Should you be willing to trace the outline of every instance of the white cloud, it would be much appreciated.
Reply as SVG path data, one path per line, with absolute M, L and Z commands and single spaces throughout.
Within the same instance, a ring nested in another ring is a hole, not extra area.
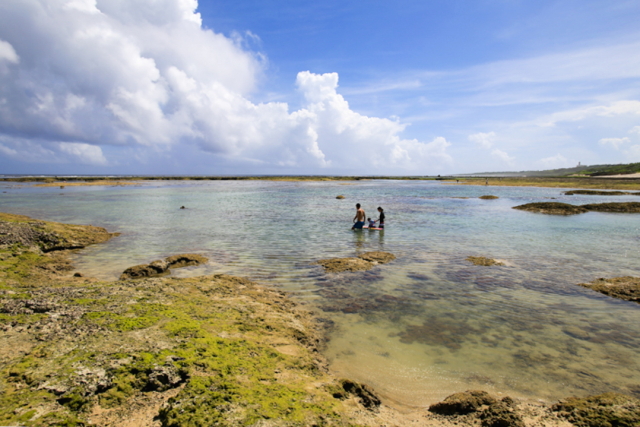
M 491 155 L 496 158 L 510 165 L 512 165 L 515 159 L 515 158 L 511 156 L 507 153 L 503 151 L 498 149 L 495 149 L 491 151 Z
M 480 133 L 473 134 L 468 136 L 469 141 L 474 142 L 479 145 L 483 148 L 488 149 L 492 147 L 494 143 L 496 135 L 495 132 L 484 133 L 480 132 Z
M 625 150 L 625 155 L 629 162 L 639 162 L 640 160 L 640 145 L 635 144 L 637 145 L 634 145 L 630 146 L 628 150 Z
M 628 133 L 634 134 L 633 133 L 640 135 L 640 126 L 634 126 L 633 128 L 628 131 Z
M 541 165 L 545 169 L 556 169 L 570 167 L 575 166 L 575 162 L 572 162 L 568 160 L 562 155 L 558 153 L 554 156 L 544 158 L 539 160 L 537 163 Z
M 12 63 L 19 63 L 19 58 L 12 45 L 5 41 L 0 39 L 0 61 L 6 61 Z
M 98 165 L 109 164 L 100 146 L 146 147 L 150 150 L 163 150 L 181 144 L 192 144 L 205 151 L 249 164 L 293 167 L 306 171 L 330 167 L 340 170 L 383 170 L 391 173 L 418 172 L 441 168 L 452 160 L 446 150 L 450 143 L 441 137 L 427 143 L 398 136 L 407 126 L 399 121 L 362 115 L 354 111 L 338 91 L 338 76 L 335 72 L 319 75 L 306 71 L 298 74 L 296 84 L 305 101 L 301 109 L 291 112 L 287 103 L 253 103 L 248 99 L 262 73 L 264 57 L 245 48 L 259 39 L 251 33 L 245 34 L 248 44 L 237 34 L 230 38 L 203 28 L 195 0 L 6 0 L 0 3 L 0 39 L 8 41 L 0 45 L 5 57 L 20 62 L 0 76 L 0 135 L 24 161 L 41 161 L 47 151 L 61 161 L 78 161 Z M 39 145 L 42 150 L 25 150 Z
M 539 122 L 540 126 L 554 126 L 559 122 L 570 122 L 581 121 L 591 117 L 612 117 L 629 114 L 632 115 L 640 115 L 640 101 L 634 100 L 621 100 L 604 105 L 590 106 L 576 109 L 557 112 Z
M 107 162 L 100 147 L 82 143 L 75 143 L 61 142 L 59 145 L 61 151 L 71 155 L 79 160 L 80 162 L 88 164 L 105 165 Z
M 616 149 L 619 149 L 621 145 L 630 142 L 630 140 L 627 136 L 622 138 L 603 138 L 599 140 L 599 143 L 603 145 L 610 145 Z

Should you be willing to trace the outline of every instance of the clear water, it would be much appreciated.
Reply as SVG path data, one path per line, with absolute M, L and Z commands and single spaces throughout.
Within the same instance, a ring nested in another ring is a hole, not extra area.
M 640 218 L 634 215 L 593 213 L 567 217 L 540 215 L 510 209 L 519 204 L 553 199 L 573 203 L 638 200 L 634 197 L 564 196 L 561 189 L 445 185 L 439 182 L 381 181 L 350 182 L 155 182 L 133 187 L 92 187 L 38 188 L 27 185 L 3 184 L 0 210 L 47 220 L 98 225 L 123 234 L 109 242 L 84 249 L 73 261 L 81 273 L 114 280 L 127 267 L 183 252 L 202 253 L 210 258 L 208 265 L 175 270 L 175 276 L 226 273 L 240 275 L 289 291 L 297 299 L 317 309 L 331 327 L 326 355 L 335 373 L 372 385 L 388 402 L 423 407 L 454 392 L 478 388 L 519 397 L 548 400 L 615 390 L 640 395 L 640 305 L 603 296 L 575 285 L 598 278 L 640 274 Z M 313 262 L 321 258 L 350 256 L 373 250 L 391 251 L 399 258 L 392 263 L 361 273 L 326 274 Z M 356 201 L 361 203 L 370 217 L 382 205 L 388 218 L 385 232 L 350 231 Z M 464 260 L 469 255 L 503 259 L 507 267 L 479 267 Z M 499 200 L 479 200 L 482 194 L 498 195 Z

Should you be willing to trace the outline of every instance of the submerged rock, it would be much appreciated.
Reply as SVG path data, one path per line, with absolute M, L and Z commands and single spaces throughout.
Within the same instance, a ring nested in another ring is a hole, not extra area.
M 500 266 L 504 266 L 505 264 L 497 260 L 484 257 L 480 257 L 470 256 L 466 258 L 466 260 L 471 262 L 475 265 L 482 266 L 493 266 L 495 265 Z
M 628 276 L 607 279 L 603 278 L 598 279 L 590 283 L 580 283 L 579 286 L 585 287 L 612 297 L 640 303 L 640 278 Z
M 199 265 L 207 262 L 209 258 L 196 254 L 181 254 L 168 257 L 164 260 L 169 264 L 169 268 L 179 268 L 189 266 Z
M 315 263 L 323 266 L 327 272 L 335 273 L 347 271 L 353 272 L 358 271 L 365 271 L 371 269 L 377 265 L 386 263 L 396 259 L 395 255 L 385 252 L 373 251 L 375 252 L 367 252 L 362 254 L 357 257 L 347 258 L 335 258 L 319 260 Z
M 600 395 L 590 396 L 583 398 L 570 397 L 552 406 L 552 411 L 555 411 L 561 417 L 567 420 L 577 427 L 636 427 L 640 425 L 640 400 L 635 398 L 617 393 L 605 393 Z
M 513 209 L 521 210 L 538 213 L 554 215 L 574 215 L 588 212 L 588 210 L 582 207 L 564 203 L 554 202 L 539 202 L 537 203 L 530 203 L 513 207 Z
M 335 197 L 337 198 L 335 199 L 345 199 L 345 196 L 341 195 L 339 195 Z
M 499 198 L 498 196 L 490 195 L 482 195 L 484 196 L 480 196 L 479 199 L 488 200 L 498 199 Z

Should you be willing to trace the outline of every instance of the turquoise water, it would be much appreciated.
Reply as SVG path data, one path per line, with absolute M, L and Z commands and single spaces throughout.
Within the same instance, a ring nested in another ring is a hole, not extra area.
M 105 244 L 88 247 L 73 259 L 78 271 L 104 279 L 116 279 L 125 268 L 178 253 L 197 252 L 210 258 L 208 265 L 175 270 L 175 276 L 227 273 L 244 276 L 289 291 L 296 299 L 314 308 L 330 327 L 326 355 L 335 373 L 372 385 L 389 403 L 423 407 L 457 391 L 475 388 L 531 399 L 555 400 L 562 397 L 612 391 L 640 394 L 640 305 L 612 299 L 575 285 L 599 278 L 640 274 L 640 220 L 635 215 L 595 213 L 566 217 L 540 215 L 510 209 L 522 203 L 553 200 L 572 203 L 634 201 L 637 197 L 564 196 L 561 189 L 514 187 L 457 186 L 434 182 L 386 181 L 346 182 L 283 182 L 227 181 L 223 182 L 155 182 L 129 187 L 69 187 L 62 189 L 3 184 L 0 210 L 47 220 L 98 225 L 123 233 Z M 350 256 L 373 250 L 391 251 L 399 258 L 392 263 L 361 273 L 326 274 L 313 262 L 322 258 Z M 356 201 L 361 203 L 370 217 L 380 205 L 388 215 L 385 232 L 350 231 Z M 504 260 L 506 267 L 476 267 L 464 259 L 471 255 Z M 501 197 L 497 200 L 479 200 L 484 193 Z

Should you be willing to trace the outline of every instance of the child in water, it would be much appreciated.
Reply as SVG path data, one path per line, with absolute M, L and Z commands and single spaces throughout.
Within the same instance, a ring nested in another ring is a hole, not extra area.
M 368 227 L 371 228 L 376 228 L 376 220 L 372 220 L 371 218 L 367 218 L 369 224 Z

